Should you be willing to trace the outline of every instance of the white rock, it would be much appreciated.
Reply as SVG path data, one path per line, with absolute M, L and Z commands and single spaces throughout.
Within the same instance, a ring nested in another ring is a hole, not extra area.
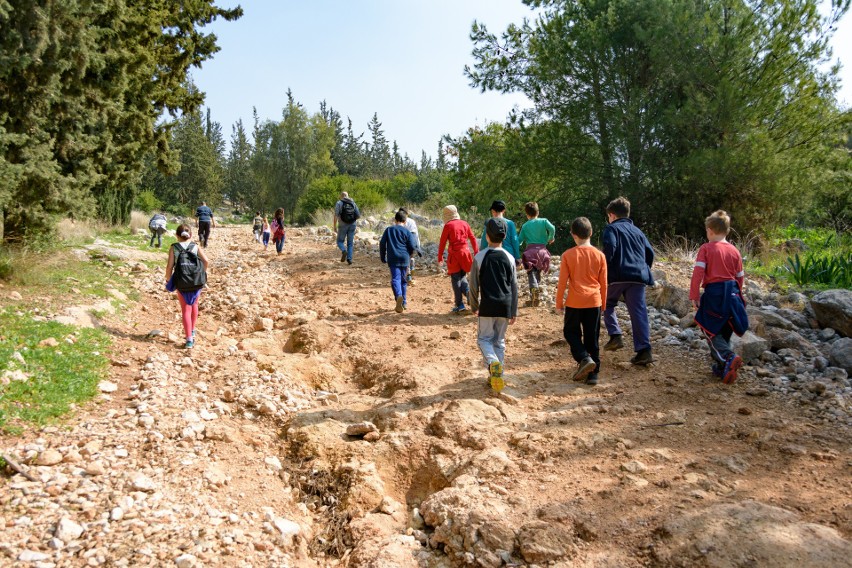
M 218 415 L 215 413 L 205 409 L 200 411 L 200 416 L 204 421 L 214 420 L 218 418 Z
M 100 392 L 109 393 L 114 392 L 118 390 L 118 385 L 112 382 L 108 381 L 101 381 L 98 385 Z
M 295 522 L 285 518 L 276 518 L 273 522 L 274 526 L 279 530 L 282 536 L 291 538 L 294 536 L 299 534 L 300 530 L 300 526 Z
M 196 557 L 190 554 L 183 554 L 175 559 L 175 565 L 179 568 L 193 568 L 198 565 L 198 561 Z
M 264 459 L 264 463 L 274 470 L 279 471 L 283 469 L 282 463 L 279 458 L 274 456 L 271 456 Z
M 25 562 L 39 562 L 47 560 L 50 558 L 50 555 L 41 552 L 29 550 L 25 550 L 20 553 L 18 557 L 18 561 Z
M 132 489 L 136 491 L 148 492 L 152 492 L 156 490 L 156 485 L 153 480 L 152 480 L 144 474 L 140 472 L 130 472 L 127 477 Z
M 120 507 L 114 507 L 110 513 L 110 519 L 113 521 L 117 521 L 121 520 L 124 516 L 124 510 Z
M 79 524 L 66 517 L 61 519 L 57 524 L 54 531 L 54 536 L 65 543 L 76 540 L 85 532 L 85 528 Z

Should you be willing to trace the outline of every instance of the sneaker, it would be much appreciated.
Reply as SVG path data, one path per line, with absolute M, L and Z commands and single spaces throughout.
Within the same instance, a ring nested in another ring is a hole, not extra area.
M 586 386 L 587 385 L 591 385 L 592 386 L 597 385 L 598 381 L 598 374 L 593 372 L 589 374 L 585 381 Z
M 531 291 L 531 306 L 534 307 L 538 307 L 540 304 L 540 289 L 538 288 L 533 288 Z
M 592 359 L 592 358 L 588 356 L 581 361 L 580 360 L 577 370 L 572 377 L 574 381 L 583 381 L 588 375 L 594 371 L 596 364 Z
M 636 353 L 633 358 L 630 359 L 630 363 L 634 365 L 646 366 L 654 362 L 651 351 L 650 349 L 645 349 Z
M 346 261 L 348 265 L 352 265 L 353 261 L 351 259 L 347 259 Z
M 724 364 L 719 362 L 714 362 L 711 366 L 711 371 L 714 376 L 721 379 L 723 376 Z
M 187 340 L 185 344 L 185 349 L 192 349 L 194 346 L 194 341 L 192 340 Z
M 397 296 L 396 301 L 395 311 L 398 313 L 402 313 L 404 309 L 404 300 L 402 296 Z
M 733 384 L 737 379 L 737 372 L 743 366 L 743 361 L 741 357 L 734 354 L 729 357 L 724 366 L 722 379 L 724 384 Z
M 341 254 L 340 262 L 343 262 L 347 260 L 347 254 L 344 250 Z
M 607 343 L 603 347 L 604 351 L 615 351 L 624 347 L 623 340 L 621 335 L 612 335 Z
M 501 392 L 505 385 L 503 377 L 503 367 L 500 361 L 493 361 L 489 366 L 489 374 L 490 372 L 489 382 L 492 389 L 497 393 Z
M 450 311 L 455 314 L 460 314 L 466 311 L 467 310 L 466 305 L 462 304 L 460 305 L 455 307 Z

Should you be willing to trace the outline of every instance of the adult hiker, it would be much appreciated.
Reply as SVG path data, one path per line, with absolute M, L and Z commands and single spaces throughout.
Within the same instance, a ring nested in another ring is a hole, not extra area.
M 154 240 L 157 239 L 157 247 L 160 248 L 161 246 L 162 235 L 167 231 L 167 220 L 165 214 L 162 212 L 158 212 L 153 215 L 149 221 L 149 229 L 151 232 L 151 238 L 149 246 L 154 246 Z
M 261 238 L 263 226 L 264 218 L 258 210 L 253 220 L 253 232 L 256 243 L 261 243 Z
M 521 265 L 521 256 L 517 230 L 514 222 L 504 216 L 506 208 L 505 202 L 501 200 L 496 200 L 491 203 L 490 212 L 492 218 L 499 218 L 505 220 L 507 227 L 507 232 L 502 243 L 502 248 L 508 252 L 514 257 L 517 266 Z M 480 241 L 480 250 L 484 249 L 488 247 L 486 226 L 488 224 L 486 220 Z
M 215 222 L 212 209 L 207 206 L 206 202 L 202 201 L 200 205 L 197 209 L 195 215 L 197 219 L 198 236 L 201 242 L 202 246 L 206 249 L 208 242 L 212 226 L 215 227 Z
M 336 243 L 341 253 L 340 263 L 345 261 L 350 265 L 352 264 L 354 237 L 356 229 L 356 223 L 361 215 L 359 210 L 353 199 L 349 197 L 348 192 L 343 191 L 340 195 L 340 199 L 335 203 L 333 225 L 337 235 Z
M 466 275 L 471 269 L 473 261 L 473 254 L 478 253 L 477 241 L 468 223 L 460 219 L 456 206 L 449 205 L 443 208 L 444 225 L 439 243 L 438 260 L 439 265 L 443 265 L 444 261 L 443 257 L 445 248 L 449 245 L 447 256 L 447 272 L 451 277 L 451 283 L 454 295 L 455 306 L 451 312 L 459 314 L 465 312 L 467 308 L 464 303 L 464 297 L 469 297 L 469 286 Z M 473 251 L 472 255 L 468 245 L 468 241 Z
M 166 289 L 171 292 L 176 292 L 181 307 L 182 317 L 186 340 L 185 347 L 190 350 L 194 347 L 195 331 L 197 321 L 199 300 L 203 288 L 207 279 L 206 271 L 209 264 L 206 256 L 196 243 L 191 241 L 191 230 L 187 224 L 180 224 L 176 231 L 178 241 L 170 247 L 166 270 Z
M 270 228 L 272 232 L 272 236 L 276 249 L 278 255 L 282 254 L 283 248 L 286 238 L 286 231 L 284 227 L 284 208 L 278 208 L 275 212 Z

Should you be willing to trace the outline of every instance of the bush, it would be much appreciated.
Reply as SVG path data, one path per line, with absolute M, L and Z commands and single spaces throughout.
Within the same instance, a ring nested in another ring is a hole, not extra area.
M 147 190 L 141 192 L 135 197 L 134 204 L 135 209 L 136 209 L 149 214 L 162 208 L 162 203 L 155 195 L 153 191 Z
M 801 287 L 815 284 L 824 285 L 831 287 L 852 288 L 852 254 L 841 252 L 836 254 L 812 253 L 806 254 L 803 261 L 797 253 L 792 257 L 788 257 L 785 267 L 789 279 Z

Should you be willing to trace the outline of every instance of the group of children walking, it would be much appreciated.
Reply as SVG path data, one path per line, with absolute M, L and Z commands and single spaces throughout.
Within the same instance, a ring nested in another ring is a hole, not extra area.
M 591 385 L 598 384 L 600 365 L 599 337 L 602 315 L 609 339 L 603 349 L 611 352 L 625 347 L 615 309 L 620 299 L 625 301 L 632 328 L 634 355 L 629 362 L 642 366 L 653 363 L 645 287 L 655 285 L 651 269 L 655 253 L 645 234 L 630 220 L 630 201 L 620 196 L 606 206 L 608 224 L 602 232 L 602 252 L 590 244 L 594 228 L 586 217 L 577 217 L 570 226 L 575 245 L 562 254 L 555 303 L 557 311 L 564 315 L 563 335 L 577 364 L 573 379 Z M 444 250 L 454 296 L 454 313 L 466 312 L 465 299 L 478 320 L 477 342 L 487 368 L 492 389 L 502 391 L 506 331 L 518 315 L 517 269 L 522 266 L 527 270 L 532 306 L 540 305 L 540 276 L 549 270 L 550 255 L 546 247 L 555 241 L 555 227 L 546 219 L 540 218 L 537 203 L 525 204 L 526 222 L 518 235 L 513 222 L 504 218 L 505 202 L 495 201 L 491 207 L 492 218 L 487 220 L 479 247 L 470 226 L 460 218 L 454 205 L 443 208 L 444 226 L 439 243 L 438 263 L 444 265 Z M 712 372 L 727 384 L 733 383 L 744 361 L 732 351 L 730 338 L 749 329 L 742 289 L 744 276 L 740 252 L 725 239 L 730 229 L 730 216 L 720 209 L 705 219 L 708 241 L 699 250 L 692 277 L 690 295 L 695 311 L 695 321 L 711 346 Z M 413 248 L 404 211 L 396 213 L 395 224 L 384 231 L 380 245 L 381 260 L 389 265 L 397 313 L 407 309 L 406 271 Z

